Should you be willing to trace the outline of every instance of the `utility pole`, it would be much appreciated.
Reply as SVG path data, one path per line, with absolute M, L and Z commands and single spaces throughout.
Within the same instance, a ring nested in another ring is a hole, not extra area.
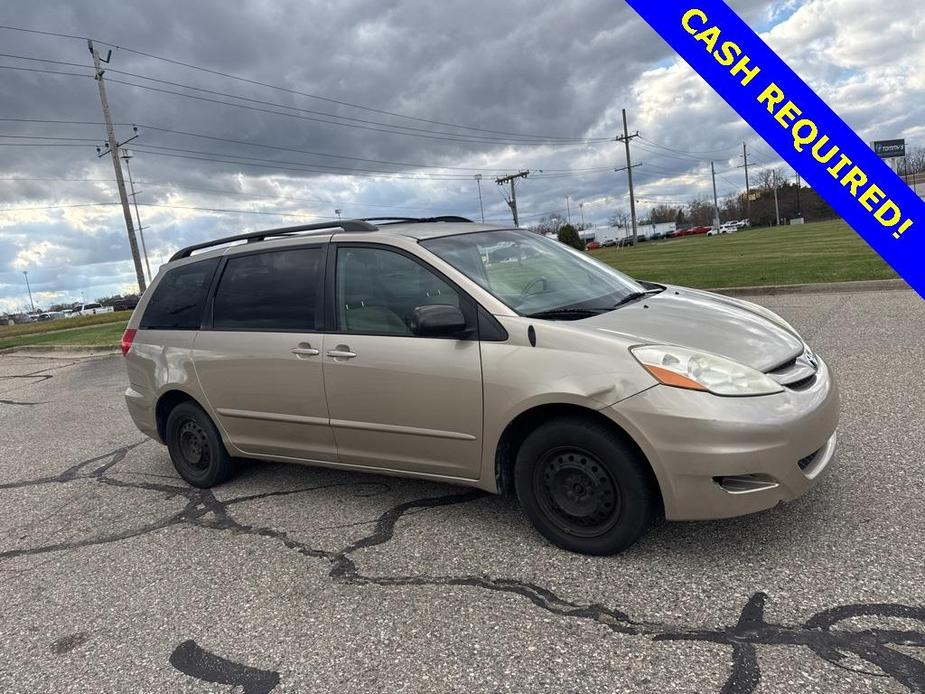
M 338 220 L 342 220 L 342 209 L 336 207 L 335 212 L 336 216 Z
M 127 174 L 128 174 L 130 189 L 130 195 L 132 199 L 134 207 L 138 233 L 140 237 L 145 264 L 147 271 L 147 276 L 149 281 L 153 279 L 150 267 L 143 230 L 145 230 L 141 222 L 137 198 L 138 193 L 135 188 L 130 166 L 131 153 L 124 149 L 120 159 L 125 160 Z
M 751 216 L 751 210 L 750 187 L 748 171 L 747 148 L 746 142 L 743 141 L 743 155 L 746 190 L 746 218 L 750 220 Z
M 28 278 L 28 271 L 23 271 L 25 279 L 30 300 L 31 309 L 33 314 L 35 311 L 35 307 Z
M 482 191 L 481 186 L 482 174 L 476 174 L 474 177 L 477 183 L 478 189 L 478 193 L 480 209 L 481 220 L 484 225 L 484 221 L 485 222 L 483 202 Z
M 796 175 L 797 189 L 797 197 L 796 201 L 797 205 L 796 217 L 802 217 L 801 204 L 801 176 L 797 171 Z
M 630 144 L 630 140 L 639 136 L 638 131 L 631 136 L 628 131 L 627 118 L 626 109 L 622 109 L 622 116 L 624 129 L 624 133 L 622 137 L 617 137 L 615 141 L 622 141 L 625 145 L 626 164 L 625 169 L 627 172 L 630 203 L 630 208 L 632 228 L 633 246 L 637 246 L 638 240 L 634 190 L 632 174 L 632 170 L 634 167 L 631 162 Z
M 711 171 L 713 191 L 714 207 L 713 223 L 717 230 L 720 226 L 720 222 L 718 206 L 718 201 L 716 185 L 716 179 L 714 162 L 711 161 Z
M 585 204 L 584 202 L 580 202 L 579 205 L 581 224 L 584 229 L 585 225 L 585 220 L 583 212 L 583 208 Z
M 105 61 L 102 60 L 92 41 L 88 40 L 88 46 L 93 58 L 96 76 L 103 114 L 106 125 L 108 145 L 112 157 L 117 186 L 123 210 L 128 238 L 136 273 L 140 295 L 146 291 L 146 283 L 140 257 L 122 171 L 119 153 L 119 144 L 115 135 L 103 78 L 104 70 L 101 66 L 102 61 L 108 63 L 111 56 L 111 50 Z
M 511 196 L 506 201 L 511 209 L 515 227 L 519 227 L 519 222 L 516 195 L 516 188 L 515 183 L 518 178 L 527 178 L 531 171 L 525 170 L 518 173 L 494 179 L 498 185 L 510 184 Z
M 776 170 L 772 170 L 772 181 L 774 196 L 775 205 L 776 225 L 780 227 L 780 216 L 778 196 L 777 179 Z
M 570 204 L 570 195 L 566 195 L 567 211 L 567 216 L 568 224 L 571 225 Z

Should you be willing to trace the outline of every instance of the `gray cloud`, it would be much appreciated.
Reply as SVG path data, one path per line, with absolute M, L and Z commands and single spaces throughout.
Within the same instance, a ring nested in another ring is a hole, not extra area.
M 300 91 L 413 116 L 498 131 L 581 138 L 612 137 L 620 130 L 620 107 L 629 107 L 633 123 L 650 141 L 681 150 L 723 150 L 710 154 L 727 170 L 736 165 L 734 144 L 755 136 L 693 73 L 671 61 L 672 52 L 627 6 L 607 0 L 575 0 L 551 4 L 519 0 L 510 3 L 347 0 L 343 2 L 242 0 L 236 3 L 163 1 L 61 0 L 40 3 L 9 0 L 3 23 L 80 35 Z M 482 132 L 488 143 L 454 142 L 334 125 L 225 106 L 115 83 L 122 80 L 174 91 L 185 90 L 120 74 L 117 70 L 300 108 L 427 131 L 419 133 L 450 138 L 473 131 L 391 117 L 230 80 L 115 48 L 108 79 L 115 120 L 355 158 L 470 169 L 425 169 L 311 155 L 187 137 L 142 127 L 132 166 L 145 202 L 160 205 L 286 213 L 291 217 L 143 207 L 150 252 L 157 262 L 179 246 L 202 238 L 332 215 L 336 206 L 351 216 L 451 213 L 478 216 L 474 170 L 486 169 L 483 191 L 488 218 L 508 220 L 508 210 L 489 174 L 523 167 L 543 171 L 575 169 L 573 176 L 538 175 L 524 182 L 519 195 L 525 219 L 565 208 L 565 195 L 584 202 L 587 221 L 603 222 L 612 208 L 626 204 L 625 178 L 609 171 L 581 172 L 577 169 L 622 167 L 622 149 L 616 142 L 570 147 L 514 147 L 492 139 L 506 137 Z M 0 215 L 0 310 L 23 297 L 20 270 L 28 268 L 42 292 L 78 299 L 80 291 L 114 290 L 133 281 L 120 209 L 103 207 Z M 0 181 L 0 208 L 114 201 L 111 162 L 96 158 L 94 147 L 105 135 L 99 125 L 27 124 L 0 120 L 0 134 L 88 138 L 93 142 L 56 141 L 77 147 L 1 147 L 0 178 L 75 178 L 101 181 Z M 99 105 L 93 79 L 0 70 L 0 117 L 100 121 Z M 853 50 L 851 40 L 841 39 L 835 57 L 818 50 L 800 64 L 828 90 L 852 90 L 852 125 L 864 130 L 877 116 L 878 91 L 864 60 L 885 70 L 874 54 L 895 55 L 889 39 Z M 825 4 L 826 26 L 842 31 L 851 24 L 855 0 L 816 0 L 790 17 L 794 4 L 739 0 L 732 5 L 755 25 L 773 21 L 771 12 L 787 5 L 786 20 L 770 34 L 790 59 L 801 60 L 799 42 L 826 40 L 810 26 L 813 6 Z M 685 198 L 707 191 L 703 162 L 639 141 L 638 146 L 640 197 Z M 0 31 L 3 52 L 89 65 L 89 55 L 82 41 Z M 901 92 L 890 103 L 898 119 L 919 114 Z M 0 58 L 0 64 L 81 72 L 88 70 Z M 322 166 L 395 172 L 398 176 L 345 175 Z M 722 192 L 733 192 L 737 174 L 727 173 Z M 204 158 L 237 159 L 241 164 L 209 162 Z M 118 135 L 126 139 L 132 129 L 121 125 Z M 443 178 L 418 181 L 425 173 Z

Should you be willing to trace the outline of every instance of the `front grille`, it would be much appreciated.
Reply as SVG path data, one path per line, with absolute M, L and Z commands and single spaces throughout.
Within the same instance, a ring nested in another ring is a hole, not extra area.
M 789 389 L 799 390 L 810 386 L 814 383 L 816 379 L 816 375 L 814 374 L 807 377 L 792 383 L 785 384 Z
M 798 390 L 807 388 L 814 384 L 816 380 L 818 367 L 807 347 L 804 353 L 767 372 L 768 375 L 781 385 L 789 389 Z

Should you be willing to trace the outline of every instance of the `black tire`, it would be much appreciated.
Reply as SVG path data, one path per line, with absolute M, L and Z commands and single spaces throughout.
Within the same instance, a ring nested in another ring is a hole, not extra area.
M 179 404 L 170 411 L 166 425 L 166 440 L 169 453 L 176 470 L 183 479 L 193 486 L 200 488 L 209 488 L 220 484 L 229 478 L 233 471 L 233 462 L 224 447 L 217 429 L 210 417 L 195 403 L 187 401 Z
M 605 423 L 576 417 L 554 420 L 542 425 L 528 435 L 520 448 L 515 462 L 514 481 L 521 506 L 538 531 L 554 544 L 569 551 L 593 555 L 608 555 L 620 552 L 632 545 L 645 533 L 655 519 L 658 508 L 657 492 L 646 462 L 622 437 Z

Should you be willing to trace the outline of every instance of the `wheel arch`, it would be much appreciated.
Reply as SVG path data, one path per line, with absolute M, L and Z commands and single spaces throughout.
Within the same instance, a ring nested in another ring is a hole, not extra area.
M 170 389 L 160 395 L 155 406 L 155 418 L 158 436 L 161 442 L 166 444 L 166 430 L 167 420 L 170 413 L 177 405 L 187 401 L 192 402 L 201 407 L 203 406 L 197 399 L 187 392 L 179 389 Z
M 628 432 L 616 422 L 597 410 L 575 404 L 563 403 L 553 403 L 534 406 L 518 414 L 504 429 L 497 443 L 495 455 L 495 478 L 498 492 L 506 497 L 514 494 L 513 471 L 518 452 L 526 437 L 539 426 L 554 419 L 564 417 L 577 417 L 602 423 L 622 439 L 637 455 L 644 465 L 657 496 L 660 509 L 664 508 L 663 492 L 654 468 L 643 450 Z

